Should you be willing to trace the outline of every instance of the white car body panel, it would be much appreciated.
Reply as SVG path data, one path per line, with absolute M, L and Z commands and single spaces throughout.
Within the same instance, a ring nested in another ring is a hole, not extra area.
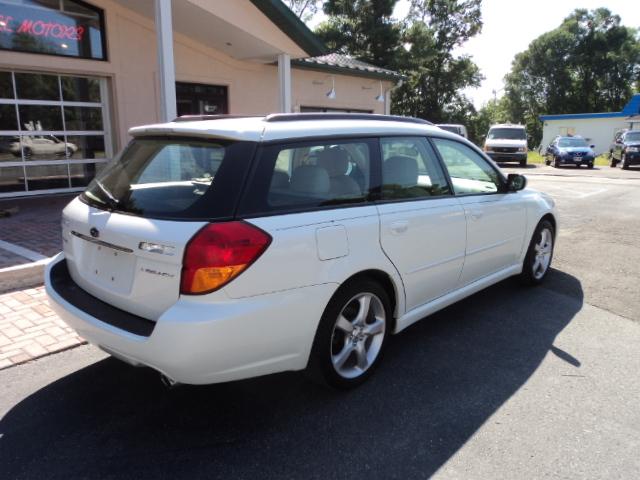
M 372 271 L 387 278 L 393 289 L 388 295 L 394 299 L 394 333 L 439 310 L 502 279 L 519 273 L 533 232 L 542 217 L 550 214 L 557 218 L 552 198 L 528 188 L 518 192 L 481 194 L 349 205 L 328 209 L 241 218 L 269 234 L 273 240 L 263 254 L 242 273 L 217 291 L 201 295 L 179 294 L 183 258 L 188 241 L 209 222 L 157 220 L 95 208 L 76 198 L 63 211 L 63 232 L 64 252 L 52 261 L 45 274 L 45 285 L 53 309 L 86 340 L 131 364 L 151 366 L 177 382 L 200 384 L 222 382 L 306 367 L 320 318 L 335 291 L 353 276 Z M 269 123 L 257 118 L 180 122 L 133 128 L 130 133 L 135 137 L 155 134 L 222 138 L 255 142 L 337 135 L 432 135 L 470 144 L 456 135 L 431 126 L 390 121 L 314 120 Z M 133 334 L 93 317 L 67 301 L 52 287 L 51 268 L 66 260 L 70 276 L 81 289 L 111 306 L 156 323 L 149 337 Z M 162 245 L 170 255 L 141 250 L 141 242 Z

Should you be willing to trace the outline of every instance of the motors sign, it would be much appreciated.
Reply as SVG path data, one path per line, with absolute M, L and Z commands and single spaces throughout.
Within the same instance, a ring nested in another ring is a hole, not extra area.
M 83 4 L 80 8 L 90 13 L 75 13 L 74 10 L 64 11 L 30 6 L 18 5 L 0 0 L 0 49 L 87 58 L 102 60 L 106 59 L 104 44 L 104 32 L 102 11 Z M 66 1 L 65 6 L 72 2 Z

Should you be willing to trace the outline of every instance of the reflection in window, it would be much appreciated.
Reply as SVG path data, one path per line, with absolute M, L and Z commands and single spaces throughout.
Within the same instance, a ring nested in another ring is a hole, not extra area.
M 0 136 L 0 162 L 11 162 L 20 161 L 21 157 L 19 137 L 15 136 Z
M 22 166 L 18 167 L 6 167 L 0 168 L 0 193 L 9 192 L 18 192 L 25 191 L 24 171 Z
M 103 129 L 102 116 L 102 109 L 99 107 L 73 107 L 65 106 L 64 109 L 65 124 L 66 130 L 78 131 L 85 130 L 95 130 L 99 131 Z
M 16 71 L 15 75 L 17 99 L 42 100 L 47 100 L 56 101 L 60 100 L 60 93 L 58 79 L 58 75 L 53 75 L 26 73 L 17 73 Z
M 71 154 L 71 150 L 67 149 L 64 138 L 60 138 L 53 135 L 26 135 L 21 137 L 21 144 L 23 155 L 25 160 L 44 160 L 63 159 Z
M 78 77 L 62 76 L 61 81 L 63 101 L 89 102 L 99 103 L 101 101 L 100 90 L 100 81 L 96 78 Z
M 19 110 L 21 129 L 28 131 L 40 130 L 51 131 L 59 131 L 63 130 L 62 114 L 61 107 L 57 106 L 39 105 L 20 105 Z
M 104 140 L 104 136 L 67 136 L 67 150 L 70 159 L 95 159 L 106 158 Z
M 63 188 L 69 188 L 68 166 L 63 164 L 64 165 L 52 165 L 30 166 L 26 167 L 28 189 L 31 191 L 38 190 L 43 190 Z
M 71 187 L 86 187 L 96 175 L 98 173 L 103 169 L 105 164 L 100 164 L 89 163 L 85 164 L 69 164 Z
M 0 130 L 18 130 L 18 126 L 15 105 L 0 105 Z
M 4 72 L 0 71 L 0 98 L 7 99 L 13 99 L 14 97 L 13 87 L 12 80 L 10 72 Z
M 467 146 L 455 141 L 440 139 L 433 139 L 445 164 L 451 178 L 455 193 L 460 194 L 497 193 L 501 182 L 498 172 L 488 164 L 488 162 L 477 153 Z

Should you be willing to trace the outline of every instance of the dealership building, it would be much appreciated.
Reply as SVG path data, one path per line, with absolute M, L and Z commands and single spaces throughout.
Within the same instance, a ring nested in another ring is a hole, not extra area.
M 128 130 L 132 126 L 170 120 L 180 115 L 207 114 L 261 115 L 273 112 L 301 112 L 326 111 L 389 113 L 391 91 L 402 78 L 397 73 L 369 65 L 347 56 L 328 53 L 320 40 L 279 0 L 91 0 L 0 0 L 0 198 L 82 190 L 107 161 L 129 141 Z

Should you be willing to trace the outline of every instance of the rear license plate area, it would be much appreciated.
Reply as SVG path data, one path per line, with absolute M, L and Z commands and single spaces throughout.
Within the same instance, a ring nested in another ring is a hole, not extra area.
M 120 293 L 129 293 L 131 289 L 136 260 L 133 254 L 120 251 L 101 245 L 91 245 L 92 253 L 88 267 L 88 275 L 92 282 L 103 287 L 108 290 L 114 291 Z

